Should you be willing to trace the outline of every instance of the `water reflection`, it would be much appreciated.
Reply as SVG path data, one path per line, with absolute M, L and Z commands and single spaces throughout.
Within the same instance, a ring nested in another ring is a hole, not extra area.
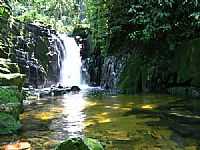
M 64 108 L 63 107 L 62 117 L 58 118 L 60 119 L 53 120 L 53 121 L 50 127 L 51 130 L 56 131 L 55 135 L 54 133 L 54 138 L 57 140 L 63 140 L 69 137 L 79 137 L 83 136 L 82 131 L 83 133 L 84 125 L 83 123 L 86 117 L 85 113 L 83 111 L 86 106 L 86 102 L 83 94 L 82 92 L 78 94 L 72 93 L 65 95 L 62 100 L 62 104 Z
M 48 97 L 43 99 L 37 100 L 32 104 L 25 106 L 25 112 L 20 116 L 23 127 L 19 135 L 7 136 L 0 136 L 0 146 L 11 143 L 20 142 L 26 142 L 30 143 L 33 149 L 44 149 L 53 150 L 58 143 L 69 137 L 79 137 L 84 135 L 88 137 L 96 138 L 106 143 L 106 149 L 109 150 L 117 149 L 122 150 L 130 150 L 137 149 L 135 150 L 174 149 L 183 149 L 183 145 L 189 149 L 198 149 L 200 144 L 198 139 L 192 137 L 193 130 L 199 137 L 199 124 L 194 124 L 184 123 L 185 126 L 181 126 L 177 123 L 174 123 L 173 119 L 164 118 L 164 115 L 160 118 L 158 114 L 147 113 L 151 111 L 159 113 L 171 111 L 170 115 L 177 116 L 175 122 L 183 122 L 182 117 L 178 114 L 181 114 L 188 118 L 190 114 L 186 109 L 188 106 L 188 101 L 180 101 L 180 98 L 165 96 L 153 95 L 129 96 L 125 95 L 113 96 L 104 95 L 102 96 L 96 91 L 92 91 L 88 90 L 83 90 L 78 94 L 74 94 L 70 93 L 67 95 L 59 97 Z M 187 138 L 183 137 L 170 129 L 173 128 L 181 133 L 191 133 Z M 194 104 L 191 109 L 194 107 L 199 111 L 197 103 Z

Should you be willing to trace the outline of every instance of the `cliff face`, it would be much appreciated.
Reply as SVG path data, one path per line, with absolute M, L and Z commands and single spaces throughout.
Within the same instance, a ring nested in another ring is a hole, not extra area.
M 0 57 L 6 59 L 11 59 L 12 62 L 18 64 L 20 68 L 21 73 L 26 74 L 27 78 L 26 83 L 34 86 L 35 87 L 41 86 L 47 84 L 47 80 L 49 80 L 49 83 L 54 83 L 58 81 L 62 57 L 62 47 L 61 49 L 62 43 L 60 39 L 59 39 L 55 31 L 49 28 L 33 24 L 26 24 L 18 21 L 9 16 L 0 16 L 0 22 L 1 27 L 0 32 Z
M 185 89 L 181 91 L 187 95 L 196 97 L 200 96 L 200 91 L 199 89 L 200 85 L 199 78 L 200 74 L 199 59 L 200 39 L 195 39 L 186 42 L 177 48 L 173 55 L 171 55 L 157 54 L 150 56 L 146 53 L 140 54 L 124 54 L 121 56 L 116 57 L 114 56 L 108 56 L 104 58 L 103 62 L 100 67 L 101 71 L 100 86 L 109 89 L 115 89 L 117 88 L 130 93 L 145 92 L 167 92 L 167 91 L 176 95 L 176 91 L 178 91 L 177 94 L 180 93 L 180 89 Z
M 130 93 L 145 92 L 168 92 L 174 95 L 181 95 L 178 93 L 186 93 L 184 95 L 188 95 L 196 97 L 200 97 L 200 89 L 199 91 L 200 84 L 199 79 L 200 73 L 199 61 L 199 57 L 200 41 L 198 38 L 193 40 L 188 40 L 179 45 L 175 50 L 161 49 L 163 47 L 158 47 L 154 49 L 145 49 L 139 50 L 134 53 L 127 53 L 123 52 L 117 56 L 112 55 L 104 56 L 96 50 L 91 50 L 90 47 L 84 46 L 87 48 L 82 50 L 88 53 L 83 56 L 83 72 L 87 82 L 90 85 L 100 86 L 106 89 L 119 89 L 126 92 Z M 84 40 L 88 42 L 86 45 L 90 45 L 89 40 Z

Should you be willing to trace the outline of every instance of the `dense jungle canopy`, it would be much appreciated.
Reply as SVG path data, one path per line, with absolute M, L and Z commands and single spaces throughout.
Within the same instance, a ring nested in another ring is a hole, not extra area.
M 118 56 L 130 55 L 128 66 L 129 69 L 123 72 L 124 76 L 119 85 L 123 88 L 128 89 L 132 91 L 136 91 L 138 87 L 137 82 L 146 82 L 147 78 L 156 78 L 154 74 L 160 74 L 154 72 L 166 72 L 166 67 L 168 67 L 166 75 L 162 76 L 161 83 L 168 87 L 173 82 L 172 84 L 177 84 L 177 82 L 185 82 L 191 80 L 193 85 L 199 85 L 199 70 L 196 64 L 198 63 L 196 56 L 199 54 L 198 51 L 185 50 L 181 48 L 186 43 L 194 39 L 200 38 L 200 4 L 199 0 L 187 1 L 189 0 L 102 0 L 32 0 L 1 0 L 1 18 L 10 16 L 9 21 L 11 27 L 15 20 L 19 20 L 24 23 L 32 23 L 52 28 L 60 32 L 65 32 L 77 34 L 87 38 L 89 44 L 90 54 L 105 56 L 113 55 Z M 191 74 L 186 71 L 186 67 L 190 68 Z M 133 76 L 135 76 L 134 82 L 129 82 Z M 135 85 L 133 89 L 129 89 L 130 85 Z M 186 66 L 178 64 L 182 64 L 186 62 Z M 174 77 L 173 81 L 167 81 Z M 174 73 L 179 75 L 173 76 Z M 140 70 L 139 72 L 135 70 Z

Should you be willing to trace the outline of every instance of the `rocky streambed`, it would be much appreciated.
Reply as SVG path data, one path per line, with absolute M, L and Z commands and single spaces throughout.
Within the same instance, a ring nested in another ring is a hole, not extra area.
M 24 111 L 20 118 L 22 125 L 21 131 L 19 133 L 12 136 L 1 136 L 0 139 L 1 146 L 18 141 L 27 142 L 31 145 L 32 149 L 55 149 L 56 145 L 67 138 L 74 137 L 89 137 L 98 139 L 105 145 L 107 150 L 119 149 L 134 150 L 151 150 L 192 149 L 198 149 L 200 144 L 198 135 L 199 131 L 198 123 L 199 119 L 199 107 L 198 109 L 199 100 L 187 100 L 182 98 L 165 95 L 154 95 L 156 94 L 130 96 L 124 95 L 111 95 L 99 90 L 88 89 L 77 93 L 69 93 L 62 96 L 41 98 L 37 100 L 27 100 L 31 103 L 26 103 Z M 188 102 L 190 107 L 187 107 Z

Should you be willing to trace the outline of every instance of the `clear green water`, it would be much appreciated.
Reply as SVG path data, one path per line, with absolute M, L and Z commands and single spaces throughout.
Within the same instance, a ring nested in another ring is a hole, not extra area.
M 172 130 L 171 126 L 176 126 L 176 124 L 169 123 L 169 120 L 165 117 L 161 119 L 159 115 L 152 113 L 146 113 L 146 111 L 157 111 L 158 106 L 167 106 L 163 111 L 175 111 L 181 113 L 193 114 L 198 111 L 198 107 L 199 101 L 191 101 L 190 104 L 194 103 L 191 108 L 196 111 L 186 110 L 185 107 L 185 100 L 167 95 L 143 95 L 129 96 L 125 95 L 111 96 L 104 96 L 100 94 L 95 94 L 87 91 L 83 91 L 78 94 L 70 94 L 60 97 L 52 97 L 31 101 L 32 103 L 25 106 L 25 111 L 20 117 L 23 125 L 22 130 L 19 135 L 5 136 L 0 137 L 0 144 L 2 145 L 18 141 L 26 141 L 30 143 L 33 150 L 53 149 L 57 143 L 69 137 L 86 136 L 98 139 L 103 142 L 108 150 L 177 150 L 181 149 L 192 150 L 198 150 L 200 143 L 199 139 L 189 134 L 187 136 L 179 134 L 176 130 Z M 198 124 L 192 124 L 192 126 L 186 126 L 195 129 L 200 132 Z M 133 113 L 134 108 L 136 110 L 142 110 L 137 113 Z M 176 123 L 176 119 L 171 121 Z M 172 107 L 173 105 L 178 107 Z

